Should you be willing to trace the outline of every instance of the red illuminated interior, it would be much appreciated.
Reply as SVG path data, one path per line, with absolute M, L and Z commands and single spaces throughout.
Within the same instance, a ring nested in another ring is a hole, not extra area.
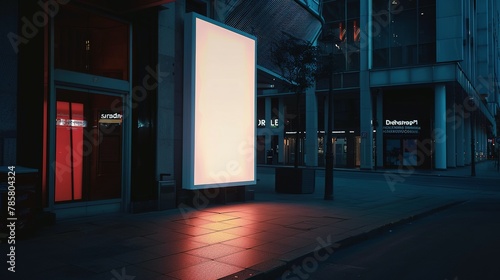
M 56 202 L 82 199 L 82 184 L 83 162 L 83 131 L 84 127 L 80 123 L 71 121 L 84 121 L 84 106 L 80 103 L 57 101 L 57 108 L 56 143 L 56 161 L 55 200 Z

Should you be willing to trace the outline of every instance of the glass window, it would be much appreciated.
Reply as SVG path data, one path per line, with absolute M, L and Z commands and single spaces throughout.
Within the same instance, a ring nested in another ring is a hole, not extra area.
M 359 47 L 360 37 L 359 18 L 354 20 L 350 20 L 347 25 L 347 45 L 346 56 L 347 54 L 346 60 L 347 68 L 346 70 L 350 71 L 359 70 L 360 66 L 359 55 Z
M 435 7 L 424 7 L 419 9 L 418 19 L 418 23 L 419 37 L 418 39 L 419 43 L 427 43 L 436 41 L 436 16 Z
M 54 188 L 54 202 L 59 203 L 65 203 L 79 201 L 91 201 L 120 198 L 122 185 L 121 181 L 122 175 L 122 113 L 109 108 L 123 108 L 121 97 L 58 89 L 56 95 L 56 100 L 55 163 L 54 174 L 57 179 Z M 111 105 L 116 103 L 116 107 Z
M 419 7 L 434 6 L 436 5 L 436 0 L 420 0 L 418 1 Z
M 391 23 L 392 27 L 391 58 L 392 66 L 400 66 L 416 64 L 417 52 L 416 53 L 417 37 L 417 32 L 416 9 L 406 10 L 396 15 L 393 15 Z
M 344 0 L 335 0 L 333 1 L 325 1 L 323 5 L 323 18 L 324 16 L 326 22 L 337 21 L 346 19 L 345 18 L 345 5 Z
M 419 0 L 373 0 L 372 20 L 373 58 L 372 64 L 374 68 L 389 67 L 394 67 L 435 62 L 435 40 L 436 24 L 435 1 Z
M 372 9 L 374 13 L 377 12 L 384 10 L 387 11 L 388 7 L 388 0 L 373 0 L 372 3 Z
M 64 6 L 55 18 L 54 39 L 54 50 L 55 54 L 54 61 L 56 68 L 91 74 L 124 80 L 128 80 L 129 50 L 129 24 L 121 22 L 85 11 L 68 6 Z
M 347 0 L 347 19 L 359 18 L 360 16 L 360 1 L 358 0 Z

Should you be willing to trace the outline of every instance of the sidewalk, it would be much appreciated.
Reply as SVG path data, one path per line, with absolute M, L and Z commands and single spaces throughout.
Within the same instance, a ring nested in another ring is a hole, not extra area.
M 457 167 L 437 171 L 435 170 L 414 170 L 415 174 L 422 175 L 442 176 L 461 177 L 471 177 L 472 171 L 470 164 L 465 166 Z M 476 178 L 500 178 L 500 172 L 496 164 L 496 160 L 486 160 L 475 163 L 475 168 Z
M 436 188 L 422 188 L 402 184 L 395 193 L 382 182 L 374 182 L 368 186 L 357 180 L 335 184 L 335 201 L 323 201 L 321 188 L 317 188 L 314 194 L 294 195 L 278 194 L 274 192 L 274 174 L 260 172 L 255 190 L 255 200 L 242 203 L 208 206 L 201 204 L 196 209 L 187 207 L 165 211 L 136 214 L 118 214 L 62 221 L 53 226 L 42 229 L 35 237 L 17 241 L 15 249 L 16 273 L 7 272 L 6 257 L 10 249 L 6 243 L 0 244 L 1 260 L 0 279 L 104 279 L 108 280 L 177 279 L 280 279 L 286 264 L 305 257 L 304 268 L 309 268 L 337 249 L 384 229 L 389 225 L 416 218 L 464 201 L 473 196 L 488 196 L 493 194 L 487 192 Z M 491 167 L 485 162 L 477 165 L 477 177 Z M 466 172 L 457 169 L 456 176 Z M 321 184 L 322 179 L 317 177 L 317 186 Z

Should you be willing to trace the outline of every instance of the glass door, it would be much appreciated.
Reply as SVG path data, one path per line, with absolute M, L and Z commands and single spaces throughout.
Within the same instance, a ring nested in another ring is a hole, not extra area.
M 116 96 L 69 90 L 58 89 L 56 96 L 56 121 L 55 172 L 54 199 L 55 203 L 63 203 L 79 201 L 94 201 L 98 200 L 120 198 L 122 187 L 121 179 L 122 175 L 122 112 L 111 108 L 121 108 L 122 97 Z
M 87 125 L 84 116 L 84 103 L 65 101 L 57 101 L 56 136 L 56 157 L 55 166 L 56 164 L 55 199 L 56 202 L 78 200 L 82 200 L 83 166 L 83 132 Z

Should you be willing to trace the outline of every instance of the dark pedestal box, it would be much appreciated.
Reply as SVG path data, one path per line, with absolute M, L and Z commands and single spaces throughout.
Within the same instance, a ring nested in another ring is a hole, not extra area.
M 296 167 L 277 167 L 275 171 L 275 191 L 278 193 L 303 194 L 309 194 L 314 193 L 315 187 L 315 169 L 311 168 L 303 167 L 294 168 Z

